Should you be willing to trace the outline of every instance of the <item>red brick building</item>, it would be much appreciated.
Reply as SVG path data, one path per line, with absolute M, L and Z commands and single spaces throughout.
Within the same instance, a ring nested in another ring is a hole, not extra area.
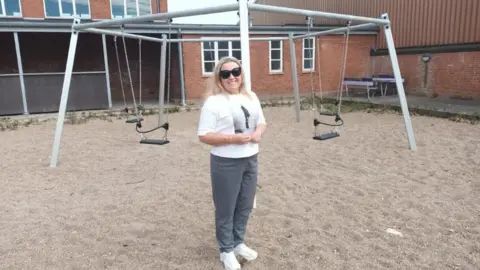
M 91 0 L 26 0 L 20 1 L 0 0 L 0 49 L 2 53 L 0 60 L 0 115 L 57 111 L 59 103 L 70 37 L 73 16 L 78 16 L 85 22 L 168 11 L 167 0 L 111 0 L 107 1 Z M 446 20 L 444 16 L 434 16 L 430 10 L 432 5 L 412 3 L 411 7 L 399 7 L 388 1 L 378 6 L 360 7 L 346 4 L 344 0 L 302 1 L 281 1 L 269 0 L 268 4 L 375 17 L 386 11 L 390 14 L 402 74 L 405 78 L 405 88 L 407 92 L 425 95 L 470 98 L 480 98 L 480 18 L 478 1 L 473 0 L 457 6 L 443 27 L 433 28 L 435 19 L 440 23 Z M 124 103 L 124 96 L 130 108 L 132 104 L 132 90 L 130 86 L 121 36 L 117 38 L 119 64 L 113 36 L 81 33 L 77 49 L 68 109 L 87 109 L 108 108 L 113 103 Z M 224 55 L 240 56 L 240 42 L 234 41 L 220 42 L 185 42 L 180 46 L 176 43 L 171 44 L 170 69 L 166 84 L 171 88 L 170 97 L 177 102 L 181 100 L 183 91 L 187 103 L 201 98 L 215 60 Z M 332 35 L 314 38 L 311 46 L 304 40 L 296 40 L 296 61 L 300 92 L 309 93 L 313 84 L 314 90 L 335 91 L 338 86 L 343 46 L 342 35 Z M 291 67 L 288 41 L 251 41 L 251 62 L 252 88 L 260 95 L 292 95 Z M 378 28 L 353 32 L 349 38 L 346 77 L 366 77 L 380 73 L 392 73 L 383 35 Z M 125 39 L 136 101 L 139 102 L 139 88 L 141 84 L 142 101 L 158 100 L 160 53 L 160 43 L 141 41 L 141 60 L 139 56 L 139 41 L 132 39 Z M 159 37 L 163 34 L 170 34 L 172 38 L 203 38 L 223 36 L 239 37 L 239 27 L 235 25 L 177 25 L 174 19 L 172 29 L 166 22 L 148 22 L 126 25 L 123 31 Z M 303 35 L 307 29 L 304 17 L 251 12 L 253 26 L 250 30 L 251 36 L 286 36 L 290 33 Z M 344 26 L 345 22 L 316 19 L 311 31 L 316 32 Z M 427 64 L 420 60 L 425 53 L 430 53 L 433 57 Z M 449 9 L 446 5 L 437 12 L 448 14 Z M 455 20 L 465 17 L 463 10 L 468 11 L 469 19 Z M 408 24 L 406 17 L 420 20 Z M 110 30 L 119 30 L 119 26 L 111 26 Z M 434 30 L 437 35 L 425 35 Z

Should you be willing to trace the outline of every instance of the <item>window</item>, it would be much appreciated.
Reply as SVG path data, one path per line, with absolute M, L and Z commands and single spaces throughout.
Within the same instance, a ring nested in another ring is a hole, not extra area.
M 69 18 L 76 17 L 85 18 L 89 18 L 91 17 L 90 13 L 90 9 L 89 0 L 44 0 L 45 10 L 45 16 L 48 18 L 54 17 Z
M 307 39 L 303 39 L 303 67 L 302 66 L 303 71 L 314 71 L 314 67 L 315 47 L 315 39 L 313 38 L 305 38 Z
M 21 11 L 20 1 L 18 0 L 0 0 L 0 16 L 9 16 L 20 17 L 22 16 Z
M 282 42 L 281 40 L 277 40 L 275 41 L 273 40 L 269 42 L 270 44 L 270 72 L 282 72 L 283 66 L 282 62 L 283 57 L 282 50 Z
M 151 14 L 152 13 L 151 6 L 151 0 L 110 0 L 111 4 L 112 18 L 134 17 L 135 16 Z
M 216 63 L 223 57 L 227 56 L 231 56 L 236 58 L 241 61 L 241 52 L 240 41 L 204 41 L 201 46 L 202 54 L 202 68 L 203 74 L 208 74 L 212 72 Z

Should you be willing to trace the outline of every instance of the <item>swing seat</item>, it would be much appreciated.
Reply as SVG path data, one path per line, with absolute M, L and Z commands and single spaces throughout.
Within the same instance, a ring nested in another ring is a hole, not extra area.
M 139 143 L 143 144 L 160 145 L 164 145 L 169 143 L 169 140 L 165 139 L 143 139 L 139 141 L 141 142 Z
M 319 135 L 313 137 L 314 140 L 326 140 L 338 137 L 340 136 L 338 132 L 332 132 L 334 131 L 327 133 L 326 133 Z
M 138 123 L 138 119 L 129 119 L 131 120 L 126 120 L 126 123 Z M 143 118 L 140 118 L 140 122 L 144 120 Z
M 319 115 L 326 116 L 337 116 L 337 113 L 327 112 L 328 111 L 326 111 L 319 112 Z

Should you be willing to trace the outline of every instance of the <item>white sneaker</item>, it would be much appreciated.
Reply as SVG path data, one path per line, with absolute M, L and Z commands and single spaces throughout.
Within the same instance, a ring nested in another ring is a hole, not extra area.
M 240 270 L 241 268 L 241 266 L 238 261 L 234 253 L 235 252 L 231 252 L 225 253 L 227 252 L 224 252 L 220 254 L 220 261 L 223 263 L 224 267 L 225 270 Z
M 235 247 L 234 250 L 235 254 L 242 256 L 242 257 L 248 261 L 250 261 L 254 260 L 258 257 L 258 253 L 254 250 L 248 247 L 244 244 L 242 243 Z

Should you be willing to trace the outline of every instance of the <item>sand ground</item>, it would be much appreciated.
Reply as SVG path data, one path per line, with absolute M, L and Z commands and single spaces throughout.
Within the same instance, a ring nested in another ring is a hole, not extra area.
M 327 141 L 312 141 L 311 113 L 302 110 L 302 122 L 296 123 L 293 108 L 266 108 L 265 114 L 269 123 L 268 131 L 261 143 L 258 208 L 254 210 L 248 227 L 247 244 L 259 251 L 259 259 L 245 265 L 244 269 L 480 269 L 480 126 L 424 117 L 412 117 L 419 149 L 416 153 L 409 150 L 401 114 L 345 113 L 341 137 Z M 121 120 L 108 121 L 97 120 L 77 125 L 65 125 L 58 166 L 55 170 L 48 167 L 55 122 L 0 133 L 0 199 L 0 260 L 2 269 L 221 269 L 214 237 L 214 219 L 209 178 L 209 147 L 200 144 L 195 134 L 199 112 L 185 112 L 170 115 L 170 144 L 163 146 L 140 145 L 133 126 Z M 152 115 L 144 124 L 151 128 L 156 120 Z M 401 232 L 403 236 L 386 233 L 389 228 Z

